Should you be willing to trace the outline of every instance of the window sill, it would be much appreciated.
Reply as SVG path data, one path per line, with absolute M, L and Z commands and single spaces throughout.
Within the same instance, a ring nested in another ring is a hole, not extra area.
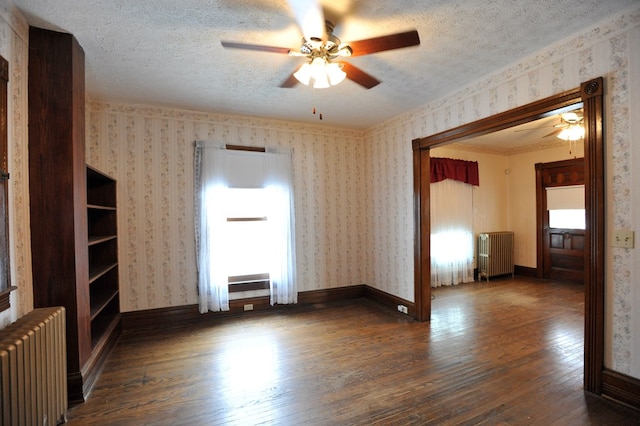
M 267 273 L 265 274 L 261 274 L 249 275 L 241 276 L 229 277 L 228 286 L 230 293 L 239 292 L 259 290 L 270 289 L 269 278 L 269 274 Z

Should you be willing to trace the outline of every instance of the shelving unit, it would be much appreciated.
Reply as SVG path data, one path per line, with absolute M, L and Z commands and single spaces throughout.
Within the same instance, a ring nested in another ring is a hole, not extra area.
M 117 243 L 116 181 L 85 164 L 85 117 L 84 52 L 75 38 L 69 34 L 31 27 L 29 34 L 29 175 L 32 271 L 34 308 L 64 306 L 66 310 L 67 373 L 68 401 L 71 405 L 84 401 L 96 382 L 106 358 L 115 345 L 120 331 L 120 316 Z
M 87 165 L 87 209 L 89 286 L 91 333 L 92 348 L 99 346 L 106 336 L 110 335 L 119 322 L 120 318 L 118 274 L 117 225 L 116 190 L 116 181 L 112 178 Z

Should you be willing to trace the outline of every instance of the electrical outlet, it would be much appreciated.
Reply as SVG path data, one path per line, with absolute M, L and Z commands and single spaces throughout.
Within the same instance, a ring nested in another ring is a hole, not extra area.
M 398 311 L 405 314 L 408 314 L 408 308 L 404 305 L 398 305 L 397 308 Z
M 245 304 L 244 307 L 244 311 L 252 311 L 253 309 L 253 304 Z
M 614 230 L 612 237 L 611 246 L 615 247 L 626 248 L 634 248 L 634 230 Z

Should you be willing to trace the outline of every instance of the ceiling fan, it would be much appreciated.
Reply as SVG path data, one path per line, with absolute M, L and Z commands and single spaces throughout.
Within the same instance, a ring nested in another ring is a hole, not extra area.
M 517 132 L 528 131 L 550 127 L 554 127 L 554 130 L 543 137 L 557 136 L 561 139 L 574 141 L 584 137 L 584 128 L 582 124 L 584 118 L 582 114 L 582 109 L 563 113 L 558 115 L 560 122 L 559 124 L 531 128 L 519 129 L 514 131 Z
M 307 60 L 279 86 L 287 89 L 293 87 L 299 82 L 318 88 L 326 88 L 338 84 L 347 78 L 368 89 L 375 87 L 381 82 L 376 78 L 357 67 L 340 59 L 349 57 L 362 56 L 373 53 L 419 45 L 420 43 L 418 32 L 414 30 L 345 43 L 333 34 L 334 24 L 325 20 L 322 7 L 318 0 L 288 0 L 303 35 L 302 43 L 299 49 L 251 44 L 226 41 L 221 41 L 222 47 L 286 54 L 296 57 L 303 57 Z
M 574 141 L 584 138 L 584 126 L 580 123 L 584 120 L 584 116 L 575 112 L 568 112 L 560 115 L 561 124 L 554 126 L 557 129 L 544 137 L 556 135 L 559 139 Z

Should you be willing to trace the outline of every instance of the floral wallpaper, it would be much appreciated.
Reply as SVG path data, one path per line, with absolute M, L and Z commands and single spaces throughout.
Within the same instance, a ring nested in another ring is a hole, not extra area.
M 0 313 L 0 329 L 9 324 L 33 309 L 33 297 L 31 273 L 31 256 L 28 185 L 28 171 L 27 94 L 28 32 L 28 26 L 24 17 L 14 14 L 10 1 L 2 0 L 0 4 L 0 53 L 9 63 L 8 104 L 8 166 L 10 175 L 9 188 L 9 228 L 11 275 L 11 285 L 18 288 L 10 294 L 11 309 Z
M 407 297 L 412 293 L 413 277 L 413 264 L 398 253 L 413 253 L 413 220 L 406 220 L 413 207 L 411 195 L 411 140 L 424 137 L 577 87 L 584 81 L 601 76 L 606 78 L 605 133 L 606 152 L 607 236 L 614 229 L 640 230 L 640 156 L 632 141 L 640 137 L 640 126 L 635 118 L 640 116 L 640 9 L 637 4 L 629 10 L 575 36 L 561 41 L 498 72 L 481 78 L 475 83 L 456 91 L 441 99 L 367 130 L 366 134 L 367 160 L 374 170 L 372 194 L 367 200 L 367 209 L 373 211 L 371 215 L 375 257 L 368 259 L 373 277 L 369 284 L 402 297 Z M 606 245 L 606 365 L 614 370 L 640 378 L 640 249 L 622 249 Z M 387 200 L 394 200 L 393 209 L 388 206 Z M 383 246 L 385 253 L 377 253 Z
M 287 147 L 293 150 L 298 284 L 300 292 L 366 283 L 366 264 L 363 260 L 367 245 L 366 212 L 363 208 L 366 183 L 362 132 L 357 131 L 296 124 L 278 121 L 94 101 L 90 101 L 87 108 L 88 140 L 87 162 L 118 180 L 118 214 L 121 293 L 121 305 L 124 312 L 197 303 L 194 239 L 193 162 L 195 140 L 211 140 L 238 145 Z

